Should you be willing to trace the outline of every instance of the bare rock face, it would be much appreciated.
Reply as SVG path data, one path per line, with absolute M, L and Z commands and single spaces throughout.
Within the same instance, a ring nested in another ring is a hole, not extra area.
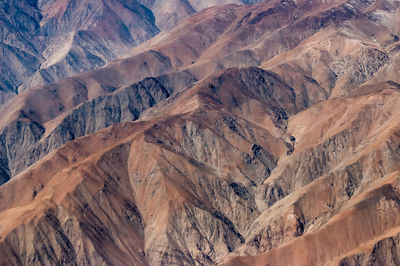
M 49 83 L 78 73 L 98 68 L 128 49 L 156 35 L 160 31 L 154 24 L 154 17 L 151 11 L 135 1 L 23 1 L 19 3 L 12 1 L 2 2 L 0 18 L 2 22 L 1 47 L 2 53 L 2 75 L 1 86 L 2 90 L 10 90 L 16 92 L 19 86 L 19 92 L 31 86 Z
M 19 48 L 37 60 L 40 70 L 20 67 L 16 77 L 31 77 L 30 82 L 55 80 L 63 73 L 73 74 L 88 65 L 102 68 L 42 86 L 31 87 L 15 96 L 2 92 L 0 111 L 0 264 L 11 265 L 67 264 L 82 265 L 397 265 L 399 261 L 400 205 L 400 129 L 399 28 L 400 1 L 164 1 L 160 0 L 124 1 L 68 1 L 54 0 L 11 4 L 28 10 L 25 15 L 3 12 L 4 23 L 21 25 L 20 32 L 11 27 L 1 29 L 9 46 L 40 36 L 45 40 L 51 37 L 53 42 Z M 32 59 L 27 55 L 7 66 L 12 68 Z M 171 30 L 144 41 L 158 32 L 158 28 Z M 102 67 L 105 62 L 121 54 L 119 58 Z M 19 51 L 5 53 L 16 58 Z M 131 43 L 140 44 L 128 51 Z M 219 5 L 246 3 L 255 5 Z M 30 23 L 16 22 L 17 18 Z
M 156 78 L 147 78 L 142 81 L 120 89 L 112 94 L 107 96 L 101 96 L 78 106 L 66 114 L 62 116 L 61 120 L 49 121 L 45 126 L 47 130 L 39 123 L 24 113 L 20 113 L 17 119 L 5 128 L 1 137 L 5 153 L 1 155 L 4 169 L 3 178 L 3 183 L 7 179 L 25 169 L 47 154 L 69 141 L 91 133 L 117 123 L 137 120 L 143 111 L 153 106 L 160 101 L 170 96 L 173 91 L 183 84 L 188 84 L 195 81 L 194 77 L 187 73 L 161 76 Z
M 272 120 L 261 118 L 254 122 L 265 127 L 266 122 L 275 127 L 279 121 L 286 121 L 289 116 L 317 102 L 340 95 L 344 96 L 356 93 L 358 86 L 378 76 L 381 71 L 385 72 L 395 60 L 389 60 L 389 55 L 393 53 L 393 37 L 389 41 L 384 33 L 381 38 L 382 46 L 378 49 L 372 41 L 366 39 L 365 34 L 360 36 L 360 31 L 367 31 L 357 25 L 362 22 L 378 23 L 370 18 L 368 4 L 352 3 L 353 9 L 340 2 L 332 6 L 313 7 L 316 22 L 312 22 L 306 14 L 294 15 L 296 8 L 309 9 L 308 3 L 288 4 L 263 2 L 255 6 L 228 6 L 205 10 L 182 23 L 177 29 L 158 37 L 136 48 L 123 58 L 95 72 L 87 73 L 49 85 L 27 91 L 2 109 L 6 114 L 2 122 L 3 140 L 7 134 L 15 134 L 10 130 L 6 130 L 16 117 L 26 114 L 32 122 L 48 128 L 47 133 L 33 136 L 34 141 L 23 148 L 31 152 L 20 154 L 24 159 L 11 153 L 3 160 L 11 162 L 5 167 L 14 175 L 67 141 L 121 121 L 135 120 L 143 110 L 171 94 L 175 86 L 183 88 L 198 80 L 201 80 L 228 66 L 239 66 L 259 64 L 264 68 L 274 72 L 277 80 L 291 90 L 283 90 L 286 94 L 278 95 L 273 91 L 269 91 L 261 97 L 282 97 L 280 101 L 282 105 L 269 112 L 275 116 Z M 160 76 L 175 72 L 186 73 L 187 77 L 177 75 L 167 94 L 161 90 L 163 85 L 155 88 L 150 94 L 163 95 L 149 98 L 145 104 L 134 101 L 136 96 L 115 100 L 118 96 L 110 94 L 150 76 Z M 265 84 L 265 78 L 255 76 L 253 82 L 246 85 L 250 89 L 260 90 L 260 84 Z M 86 120 L 87 113 L 103 117 L 102 121 L 84 122 L 69 126 L 76 120 Z M 60 31 L 68 31 L 71 26 L 70 15 L 61 18 L 65 26 L 60 26 Z M 78 20 L 75 25 L 84 28 L 90 28 L 90 23 Z M 234 78 L 231 74 L 225 73 L 216 83 Z M 48 14 L 44 21 L 52 21 L 56 18 L 54 12 Z M 285 42 L 273 44 L 278 35 L 285 38 Z M 286 124 L 281 122 L 276 131 L 285 131 Z M 273 57 L 280 49 L 284 49 L 294 48 Z M 343 69 L 351 69 L 355 75 L 349 76 Z M 97 113 L 95 105 L 101 106 L 103 114 Z M 305 32 L 297 35 L 288 34 L 289 29 L 296 32 Z M 228 106 L 237 101 L 236 106 L 241 102 L 234 98 Z M 53 130 L 58 130 L 61 134 L 51 134 Z M 57 1 L 48 3 L 48 6 L 54 6 Z M 381 27 L 389 31 L 383 21 Z M 245 110 L 237 110 L 245 117 Z M 75 6 L 71 3 L 64 8 L 71 8 Z M 80 17 L 80 13 L 70 13 L 75 16 Z M 42 8 L 46 7 L 43 2 L 39 4 Z M 290 16 L 299 16 L 294 21 Z M 390 18 L 395 13 L 387 13 Z M 82 129 L 71 129 L 78 126 Z M 4 140 L 5 146 L 10 145 Z M 44 97 L 49 100 L 41 101 Z
M 253 4 L 261 2 L 261 0 L 197 0 L 139 0 L 142 4 L 153 10 L 153 12 L 156 18 L 156 24 L 160 29 L 164 31 L 172 29 L 181 21 L 185 18 L 203 9 L 218 5 L 237 4 Z
M 39 33 L 46 43 L 41 53 L 44 58 L 41 62 L 40 68 L 20 86 L 20 91 L 33 86 L 41 84 L 51 83 L 61 78 L 72 76 L 77 73 L 89 71 L 98 68 L 130 48 L 156 35 L 160 31 L 154 24 L 153 14 L 146 8 L 135 1 L 41 1 L 37 4 L 43 17 L 40 23 Z
M 175 26 L 186 17 L 207 7 L 224 4 L 243 2 L 230 0 L 226 1 L 213 1 L 197 3 L 190 3 L 186 1 L 178 1 L 174 3 L 170 1 L 138 1 L 134 0 L 102 1 L 35 0 L 18 3 L 14 1 L 3 1 L 0 7 L 0 20 L 2 24 L 0 39 L 1 63 L 0 67 L 1 73 L 0 87 L 1 91 L 21 92 L 31 87 L 51 83 L 63 78 L 70 77 L 76 74 L 97 69 L 141 43 L 155 36 L 162 30 L 170 29 Z M 0 100 L 1 105 L 5 100 Z
M 339 265 L 396 265 L 400 263 L 399 256 L 399 234 L 383 239 L 377 242 L 373 247 L 372 251 L 364 253 L 359 254 L 355 254 L 344 258 L 339 262 Z
M 241 233 L 247 226 L 247 217 L 257 217 L 258 212 L 254 202 L 253 189 L 266 178 L 276 165 L 276 160 L 287 148 L 285 140 L 266 134 L 265 130 L 248 121 L 220 111 L 207 97 L 198 101 L 195 96 L 191 101 L 203 103 L 201 108 L 196 108 L 188 113 L 177 114 L 157 122 L 139 122 L 135 124 L 123 124 L 70 143 L 51 155 L 51 161 L 60 166 L 59 171 L 71 163 L 76 163 L 88 170 L 73 167 L 68 183 L 72 181 L 71 192 L 64 196 L 56 193 L 65 206 L 47 209 L 40 217 L 35 230 L 47 232 L 43 248 L 36 249 L 36 244 L 45 236 L 40 234 L 29 236 L 22 227 L 16 227 L 7 233 L 9 237 L 3 243 L 3 262 L 42 263 L 54 261 L 67 263 L 118 263 L 118 258 L 123 258 L 124 262 L 157 264 L 173 263 L 200 264 L 216 262 L 245 241 Z M 47 166 L 50 171 L 33 181 L 44 185 L 34 189 L 23 201 L 40 200 L 47 192 L 46 184 L 51 181 L 56 170 L 52 165 L 38 163 L 34 168 L 41 173 Z M 19 236 L 21 240 L 31 236 L 34 240 L 25 247 L 12 240 Z M 96 250 L 87 255 L 77 250 L 78 244 L 84 238 L 83 250 Z M 88 168 L 81 158 L 93 156 L 94 164 Z M 119 243 L 124 243 L 131 248 L 138 248 L 138 252 L 120 249 Z M 50 254 L 44 251 L 57 244 L 63 247 Z M 22 257 L 13 255 L 26 249 L 33 250 Z M 66 150 L 77 150 L 79 154 L 65 155 Z M 236 168 L 229 168 L 231 160 L 237 162 Z M 97 199 L 90 196 L 95 190 L 99 194 Z M 175 110 L 180 106 L 173 104 L 169 108 Z M 127 241 L 134 241 L 136 246 L 128 245 Z M 110 197 L 116 197 L 114 203 L 108 201 Z M 15 185 L 26 178 L 17 178 Z M 21 204 L 14 201 L 13 206 L 17 207 Z M 114 249 L 109 241 L 117 243 Z M 13 186 L 11 181 L 3 187 Z M 115 229 L 108 227 L 112 224 L 116 225 Z M 126 202 L 121 207 L 117 202 Z M 101 145 L 92 145 L 100 141 Z
M 39 24 L 42 17 L 34 1 L 3 1 L 0 5 L 0 21 L 2 26 L 0 30 L 0 49 L 2 57 L 0 65 L 1 78 L 0 85 L 0 91 L 15 91 L 15 88 L 24 80 L 31 76 L 40 65 L 40 55 L 38 51 L 41 46 L 33 44 L 31 40 L 35 35 L 40 26 Z

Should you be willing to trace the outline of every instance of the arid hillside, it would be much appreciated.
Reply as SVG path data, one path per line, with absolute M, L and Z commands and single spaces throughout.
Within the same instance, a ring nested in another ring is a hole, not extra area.
M 118 58 L 98 69 L 41 86 L 29 87 L 0 106 L 0 260 L 3 265 L 356 265 L 398 265 L 400 261 L 400 70 L 400 1 L 340 1 L 179 1 L 137 1 L 144 9 L 155 14 L 150 24 L 163 31 L 156 36 L 118 54 Z M 58 26 L 59 32 L 72 23 L 60 24 L 67 9 L 57 1 L 39 1 L 37 6 L 48 11 L 38 19 Z M 117 20 L 109 16 L 106 20 L 111 36 Z M 171 2 L 179 2 L 182 9 L 172 9 Z
M 17 1 L 5 0 L 0 3 L 0 105 L 27 88 L 56 82 L 61 79 L 73 76 L 80 73 L 98 69 L 130 49 L 164 31 L 172 28 L 185 18 L 205 8 L 223 4 L 235 3 L 242 4 L 239 0 L 183 1 L 159 0 L 155 1 L 137 0 L 27 0 Z M 257 1 L 242 1 L 250 4 Z

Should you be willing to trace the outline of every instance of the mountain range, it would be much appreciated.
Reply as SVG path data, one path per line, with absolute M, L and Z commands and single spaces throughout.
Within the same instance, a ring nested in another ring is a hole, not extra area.
M 310 265 L 400 265 L 400 80 L 399 75 L 400 49 L 400 0 L 197 1 L 138 1 L 41 0 L 0 3 L 0 20 L 4 26 L 0 35 L 2 100 L 0 127 L 0 264 L 9 265 Z
M 238 0 L 181 1 L 161 0 L 156 1 L 136 0 L 35 0 L 13 1 L 8 0 L 0 2 L 0 22 L 2 26 L 0 34 L 1 67 L 0 90 L 0 104 L 29 87 L 51 83 L 63 78 L 74 76 L 75 74 L 97 69 L 141 43 L 153 37 L 163 30 L 172 28 L 180 21 L 186 17 L 202 9 L 216 5 L 232 3 L 243 3 Z

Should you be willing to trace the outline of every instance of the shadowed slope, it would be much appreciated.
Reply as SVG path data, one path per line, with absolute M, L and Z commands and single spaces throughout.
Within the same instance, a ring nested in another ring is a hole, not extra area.
M 5 117 L 1 122 L 0 174 L 3 181 L 11 180 L 0 188 L 0 261 L 7 264 L 164 264 L 203 265 L 220 263 L 230 265 L 342 265 L 391 263 L 397 260 L 399 225 L 399 144 L 400 94 L 397 72 L 398 50 L 398 1 L 314 1 L 266 1 L 254 6 L 231 5 L 207 9 L 189 18 L 168 33 L 164 33 L 137 47 L 125 56 L 96 71 L 26 91 L 2 108 Z
M 12 130 L 4 131 L 18 120 L 28 121 L 25 126 L 38 129 L 28 131 L 41 132 L 46 123 L 61 122 L 68 112 L 72 112 L 79 104 L 130 86 L 148 76 L 158 76 L 177 71 L 191 77 L 170 85 L 171 90 L 175 86 L 181 88 L 195 81 L 204 79 L 223 68 L 234 66 L 259 65 L 282 76 L 285 82 L 294 89 L 295 94 L 296 108 L 288 111 L 292 114 L 317 102 L 333 96 L 349 94 L 361 84 L 371 79 L 378 79 L 381 73 L 393 64 L 389 57 L 397 58 L 390 49 L 394 44 L 388 40 L 394 37 L 397 29 L 389 26 L 385 20 L 373 20 L 371 16 L 374 12 L 384 12 L 389 21 L 395 14 L 395 5 L 391 13 L 387 12 L 384 5 L 374 5 L 355 1 L 349 4 L 344 4 L 339 1 L 326 5 L 321 3 L 312 7 L 306 2 L 288 3 L 273 1 L 261 3 L 255 6 L 238 6 L 232 5 L 207 9 L 186 20 L 171 32 L 165 33 L 134 49 L 126 59 L 121 59 L 97 71 L 80 75 L 74 78 L 63 80 L 55 84 L 30 89 L 2 108 L 4 115 L 1 124 L 4 146 L 8 147 L 7 134 L 14 134 Z M 367 28 L 359 26 L 361 22 L 380 25 L 383 32 L 378 39 L 379 43 L 371 42 L 371 37 L 377 29 L 372 32 L 365 32 Z M 41 133 L 32 137 L 29 145 L 34 146 L 41 137 Z M 358 75 L 351 76 L 344 74 L 348 67 Z M 76 134 L 70 134 L 60 139 L 74 138 Z M 40 149 L 40 158 L 47 153 Z M 64 141 L 58 142 L 54 147 L 62 145 Z M 136 120 L 138 114 L 129 116 Z M 288 34 L 297 31 L 298 35 Z M 11 165 L 2 168 L 15 168 Z M 275 40 L 281 40 L 276 43 L 270 43 Z M 8 160 L 15 160 L 8 155 Z M 132 109 L 143 109 L 139 106 Z

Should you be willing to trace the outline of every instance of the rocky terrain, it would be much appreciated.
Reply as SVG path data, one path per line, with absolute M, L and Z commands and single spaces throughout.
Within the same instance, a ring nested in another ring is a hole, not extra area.
M 0 74 L 0 105 L 12 98 L 17 93 L 34 86 L 52 83 L 60 79 L 73 76 L 78 73 L 85 72 L 99 68 L 139 44 L 155 36 L 162 30 L 169 30 L 186 17 L 205 8 L 217 5 L 232 3 L 241 4 L 240 0 L 186 1 L 159 1 L 119 0 L 115 1 L 107 0 L 35 0 L 13 1 L 8 0 L 0 2 L 0 21 L 2 26 L 0 30 Z M 250 4 L 257 1 L 242 1 Z
M 16 97 L 4 92 L 0 109 L 0 196 L 0 263 L 6 265 L 274 265 L 398 265 L 400 260 L 399 242 L 400 226 L 400 69 L 400 1 L 377 0 L 293 1 L 131 1 L 131 5 L 118 1 L 41 1 L 27 4 L 26 18 L 37 22 L 36 26 L 19 31 L 17 40 L 28 39 L 47 27 L 51 38 L 61 32 L 75 32 L 74 27 L 91 36 L 104 36 L 102 29 L 116 29 L 119 19 L 135 28 L 140 17 L 140 30 L 126 31 L 127 35 L 149 32 L 141 26 L 148 25 L 155 33 L 119 49 L 120 41 L 106 45 L 114 54 L 97 67 L 117 56 L 113 61 L 95 71 L 83 73 L 45 85 L 31 87 L 29 82 Z M 18 77 L 35 77 L 35 66 L 44 60 L 26 56 L 32 71 L 18 67 Z M 110 31 L 107 36 L 114 40 L 122 38 L 121 31 Z M 108 11 L 88 12 L 101 3 Z M 93 29 L 87 22 L 90 18 L 99 21 Z M 120 10 L 133 6 L 133 2 L 138 5 L 132 12 Z M 79 53 L 77 65 L 86 60 Z M 110 16 L 116 10 L 120 19 Z M 23 49 L 40 50 L 33 45 Z M 68 7 L 80 12 L 67 13 Z M 92 39 L 94 45 L 102 42 Z
M 234 4 L 253 4 L 258 3 L 263 1 L 261 0 L 137 0 L 142 4 L 152 10 L 155 17 L 156 24 L 160 30 L 166 31 L 174 28 L 180 21 L 189 16 L 203 9 L 219 5 Z

